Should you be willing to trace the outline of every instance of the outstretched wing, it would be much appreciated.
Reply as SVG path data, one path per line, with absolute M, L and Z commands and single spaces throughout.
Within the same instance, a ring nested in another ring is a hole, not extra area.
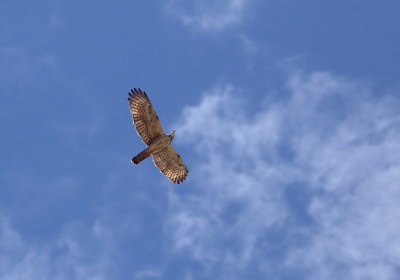
M 178 153 L 175 151 L 171 145 L 169 145 L 161 151 L 152 155 L 154 164 L 160 169 L 160 171 L 172 181 L 179 184 L 181 182 L 185 179 L 188 173 L 188 170 Z
M 159 137 L 164 134 L 157 115 L 150 101 L 145 92 L 139 89 L 133 88 L 129 94 L 128 101 L 130 109 L 136 129 L 143 141 L 146 145 L 150 145 L 153 141 Z

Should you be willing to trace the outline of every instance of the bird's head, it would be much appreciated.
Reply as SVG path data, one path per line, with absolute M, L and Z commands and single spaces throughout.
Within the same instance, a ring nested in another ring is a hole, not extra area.
M 171 139 L 172 140 L 174 138 L 175 134 L 175 130 L 173 130 L 169 135 L 169 136 Z

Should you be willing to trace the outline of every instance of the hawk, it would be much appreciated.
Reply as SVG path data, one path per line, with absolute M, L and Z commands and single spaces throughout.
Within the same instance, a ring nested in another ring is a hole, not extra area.
M 139 135 L 147 146 L 147 148 L 131 159 L 132 163 L 137 164 L 144 160 L 147 157 L 152 156 L 154 164 L 159 168 L 160 172 L 169 178 L 173 182 L 178 184 L 184 180 L 188 174 L 188 170 L 180 156 L 171 145 L 171 142 L 175 134 L 175 130 L 169 134 L 165 134 L 162 128 L 158 117 L 146 93 L 138 88 L 139 89 L 133 88 L 128 94 L 128 101 L 134 124 Z

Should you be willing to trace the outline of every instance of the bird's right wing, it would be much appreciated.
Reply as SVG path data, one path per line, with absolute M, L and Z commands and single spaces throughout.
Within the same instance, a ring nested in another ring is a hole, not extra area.
M 133 88 L 129 94 L 128 101 L 130 109 L 136 129 L 139 135 L 142 139 L 145 144 L 149 145 L 156 139 L 163 135 L 164 133 L 160 123 L 157 115 L 146 93 L 139 89 Z

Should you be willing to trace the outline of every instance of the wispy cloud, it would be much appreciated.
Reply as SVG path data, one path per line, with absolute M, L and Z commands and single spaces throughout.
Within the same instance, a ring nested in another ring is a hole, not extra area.
M 192 163 L 192 178 L 198 187 L 194 195 L 182 197 L 171 193 L 172 209 L 170 223 L 176 250 L 186 252 L 196 260 L 211 266 L 218 264 L 229 274 L 247 266 L 257 252 L 259 237 L 269 230 L 280 226 L 287 216 L 287 210 L 283 202 L 283 192 L 281 185 L 287 181 L 284 169 L 279 167 L 280 163 L 273 154 L 274 146 L 278 143 L 280 117 L 274 109 L 260 113 L 250 119 L 244 112 L 241 102 L 235 96 L 236 89 L 231 85 L 216 87 L 209 95 L 205 96 L 200 105 L 187 108 L 182 117 L 182 122 L 177 130 L 196 151 L 195 157 L 202 163 Z
M 108 267 L 103 254 L 97 249 L 97 254 L 91 254 L 85 251 L 87 247 L 87 243 L 81 242 L 67 231 L 59 238 L 57 242 L 51 242 L 44 244 L 34 244 L 28 241 L 12 226 L 7 218 L 1 215 L 0 220 L 0 279 L 9 280 L 34 280 L 55 279 L 59 280 L 70 279 L 92 279 L 100 280 L 105 278 Z M 106 241 L 103 237 L 103 233 L 96 224 L 89 233 L 90 238 L 102 242 Z M 78 232 L 74 230 L 74 235 Z
M 244 14 L 249 0 L 229 0 L 207 1 L 193 1 L 169 0 L 166 5 L 167 12 L 176 17 L 185 25 L 191 26 L 204 31 L 220 31 L 239 23 L 243 20 Z
M 263 275 L 275 275 L 277 267 L 284 267 L 283 271 L 299 272 L 313 279 L 393 279 L 399 276 L 400 254 L 400 226 L 396 221 L 400 213 L 400 207 L 398 203 L 400 175 L 400 106 L 397 97 L 374 92 L 368 84 L 321 72 L 308 73 L 294 72 L 289 78 L 281 98 L 250 114 L 245 108 L 257 107 L 239 98 L 241 92 L 230 85 L 218 86 L 203 98 L 200 104 L 185 109 L 177 131 L 185 136 L 177 139 L 192 147 L 195 161 L 191 162 L 193 193 L 183 195 L 178 192 L 171 193 L 171 208 L 168 225 L 175 250 L 206 266 L 213 271 L 235 279 L 250 270 Z
M 1 215 L 0 220 L 0 279 L 16 280 L 29 279 L 48 279 L 49 271 L 48 260 L 49 262 L 49 256 L 32 247 L 26 247 L 24 241 L 18 233 L 10 226 L 9 221 Z

